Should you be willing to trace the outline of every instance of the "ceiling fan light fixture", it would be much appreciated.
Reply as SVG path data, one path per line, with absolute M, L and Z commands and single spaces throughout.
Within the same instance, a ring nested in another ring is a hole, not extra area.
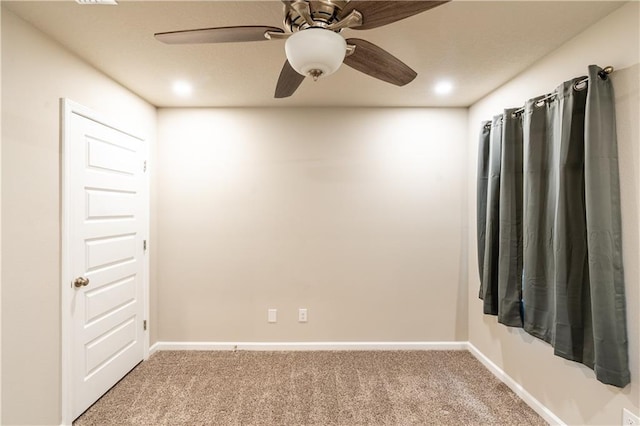
M 347 46 L 345 39 L 339 34 L 333 31 L 320 28 L 309 28 L 295 33 L 288 38 L 285 45 L 285 50 L 287 58 L 290 64 L 296 72 L 304 76 L 312 76 L 315 81 L 318 77 L 327 76 L 335 72 L 340 66 L 345 58 Z

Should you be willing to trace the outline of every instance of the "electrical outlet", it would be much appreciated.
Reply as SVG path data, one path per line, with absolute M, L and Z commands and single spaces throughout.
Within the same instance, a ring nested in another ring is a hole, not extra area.
M 268 309 L 268 322 L 271 323 L 276 323 L 277 321 L 277 309 Z
M 623 419 L 622 424 L 625 426 L 640 426 L 640 417 L 637 416 L 630 411 L 626 409 L 623 409 Z
M 307 322 L 308 319 L 307 314 L 307 309 L 305 308 L 300 308 L 299 311 L 298 321 L 301 322 Z

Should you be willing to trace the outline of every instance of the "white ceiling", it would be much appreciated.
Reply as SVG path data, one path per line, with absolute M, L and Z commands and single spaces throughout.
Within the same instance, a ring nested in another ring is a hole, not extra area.
M 417 71 L 418 77 L 407 86 L 398 87 L 379 81 L 345 66 L 332 75 L 317 82 L 306 79 L 292 98 L 273 99 L 275 85 L 285 58 L 283 41 L 197 45 L 165 45 L 152 38 L 155 32 L 223 26 L 248 25 L 268 25 L 282 28 L 283 6 L 279 1 L 120 1 L 118 6 L 86 6 L 67 1 L 2 1 L 8 8 L 88 62 L 156 106 L 468 106 L 504 83 L 599 19 L 621 6 L 624 2 L 596 1 L 504 1 L 494 2 L 457 0 L 421 14 L 380 28 L 360 31 L 344 30 L 344 36 L 363 38 L 387 50 Z M 187 79 L 194 85 L 194 92 L 190 98 L 180 98 L 171 91 L 171 83 L 177 79 Z M 448 96 L 435 95 L 433 87 L 440 79 L 450 79 L 455 85 L 454 93 Z

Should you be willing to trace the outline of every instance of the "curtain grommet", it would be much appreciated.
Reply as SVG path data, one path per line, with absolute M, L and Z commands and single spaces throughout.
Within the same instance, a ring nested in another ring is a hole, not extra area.
M 574 90 L 578 91 L 582 91 L 583 90 L 587 87 L 588 83 L 588 79 L 582 79 L 582 80 L 575 82 L 573 85 Z

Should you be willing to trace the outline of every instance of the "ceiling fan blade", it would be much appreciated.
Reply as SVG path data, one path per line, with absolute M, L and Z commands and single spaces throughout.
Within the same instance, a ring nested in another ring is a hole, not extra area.
M 210 43 L 240 42 L 259 41 L 269 40 L 265 37 L 265 32 L 284 33 L 283 29 L 267 26 L 235 26 L 233 27 L 222 27 L 177 31 L 157 33 L 154 35 L 156 39 L 164 43 L 171 44 Z
M 275 98 L 283 98 L 290 97 L 297 89 L 305 78 L 305 77 L 293 69 L 288 60 L 285 62 L 280 74 L 277 84 L 275 92 Z
M 340 19 L 344 18 L 354 10 L 358 10 L 362 15 L 362 25 L 352 27 L 352 29 L 359 30 L 364 30 L 378 27 L 392 23 L 420 13 L 436 7 L 446 3 L 451 0 L 439 1 L 409 0 L 350 0 L 340 13 Z
M 373 77 L 398 86 L 403 86 L 414 80 L 417 75 L 417 73 L 401 61 L 383 49 L 365 40 L 352 38 L 346 40 L 347 44 L 356 46 L 354 53 L 345 57 L 344 64 Z

